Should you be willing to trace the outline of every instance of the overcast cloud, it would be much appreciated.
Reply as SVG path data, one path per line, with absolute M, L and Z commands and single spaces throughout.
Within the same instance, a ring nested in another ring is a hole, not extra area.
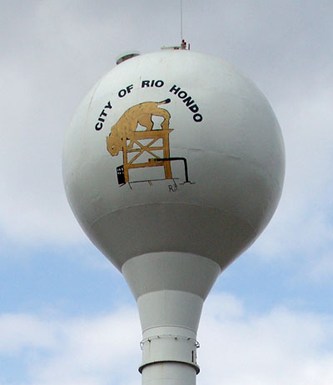
M 41 0 L 24 1 L 1 1 L 0 22 L 1 59 L 0 64 L 1 107 L 0 196 L 0 363 L 0 385 L 72 385 L 137 384 L 141 381 L 138 372 L 140 331 L 136 311 L 128 293 L 122 294 L 122 280 L 89 244 L 70 212 L 62 187 L 61 158 L 63 135 L 79 102 L 98 79 L 113 67 L 117 56 L 133 49 L 144 53 L 159 50 L 160 46 L 179 44 L 180 36 L 179 1 L 158 2 L 150 0 L 135 1 Z M 261 385 L 329 385 L 333 383 L 332 287 L 333 269 L 333 108 L 333 70 L 333 4 L 331 0 L 310 1 L 266 0 L 214 1 L 184 0 L 183 31 L 193 50 L 215 55 L 231 62 L 254 81 L 269 99 L 281 125 L 285 142 L 287 167 L 284 190 L 280 205 L 269 227 L 245 256 L 225 273 L 208 302 L 201 321 L 199 359 L 203 371 L 198 377 L 198 384 Z
M 212 295 L 208 300 L 199 335 L 202 345 L 199 350 L 202 371 L 198 377 L 199 384 L 225 384 L 241 385 L 245 382 L 250 385 L 282 384 L 309 385 L 331 385 L 333 380 L 333 352 L 328 348 L 332 343 L 332 317 L 325 317 L 310 313 L 299 313 L 283 308 L 273 308 L 269 313 L 257 315 L 250 314 L 239 300 L 229 294 Z M 0 356 L 11 356 L 17 359 L 24 354 L 22 373 L 26 377 L 20 384 L 33 385 L 82 384 L 86 385 L 131 384 L 138 383 L 136 368 L 140 360 L 138 345 L 139 330 L 137 312 L 130 308 L 116 309 L 112 314 L 96 315 L 87 319 L 77 318 L 67 319 L 51 317 L 46 315 L 3 315 L 0 319 Z

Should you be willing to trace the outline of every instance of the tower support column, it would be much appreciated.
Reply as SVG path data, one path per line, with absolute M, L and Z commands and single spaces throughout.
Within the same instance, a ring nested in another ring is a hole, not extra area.
M 136 296 L 142 330 L 142 360 L 139 370 L 142 375 L 142 385 L 196 385 L 196 376 L 200 371 L 197 361 L 197 349 L 199 345 L 196 339 L 198 327 L 204 300 L 220 271 L 219 265 L 207 258 L 187 253 L 171 252 L 159 252 L 138 256 L 127 261 L 123 266 L 122 271 L 133 292 Z M 202 280 L 197 279 L 200 275 L 206 278 Z
M 142 372 L 142 385 L 196 385 L 196 372 L 195 368 L 188 365 L 177 362 L 160 362 L 145 367 Z

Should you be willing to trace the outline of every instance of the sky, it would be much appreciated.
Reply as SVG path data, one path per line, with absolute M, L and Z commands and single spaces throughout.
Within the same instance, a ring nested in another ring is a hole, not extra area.
M 0 0 L 0 106 L 1 151 L 0 157 L 0 385 L 134 385 L 142 383 L 139 372 L 141 331 L 135 302 L 121 275 L 88 240 L 76 222 L 66 200 L 62 180 L 61 159 L 63 137 L 78 104 L 93 85 L 114 66 L 116 60 L 122 53 L 134 50 L 143 53 L 158 51 L 162 46 L 180 44 L 181 29 L 179 0 L 159 2 L 148 0 L 129 1 L 47 0 Z M 217 56 L 233 64 L 256 83 L 269 100 L 281 125 L 286 151 L 286 174 L 282 198 L 273 219 L 256 243 L 223 272 L 205 303 L 198 333 L 198 362 L 202 370 L 197 379 L 198 385 L 292 385 L 333 385 L 333 107 L 333 24 L 333 2 L 329 0 L 220 0 L 183 0 L 183 35 L 193 50 Z

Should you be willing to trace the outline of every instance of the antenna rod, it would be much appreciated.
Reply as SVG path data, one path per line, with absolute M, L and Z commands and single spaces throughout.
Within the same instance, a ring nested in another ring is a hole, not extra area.
M 181 41 L 183 41 L 183 2 L 184 1 L 180 0 L 180 27 Z

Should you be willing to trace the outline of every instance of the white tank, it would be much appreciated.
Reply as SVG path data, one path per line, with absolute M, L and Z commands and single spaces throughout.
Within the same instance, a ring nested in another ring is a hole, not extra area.
M 77 219 L 91 240 L 124 275 L 138 303 L 143 333 L 143 359 L 140 369 L 144 384 L 194 384 L 199 368 L 196 359 L 196 335 L 203 302 L 218 275 L 255 240 L 270 220 L 277 206 L 282 188 L 284 173 L 284 146 L 279 125 L 267 100 L 254 84 L 221 59 L 185 50 L 165 50 L 122 61 L 94 86 L 78 108 L 66 137 L 63 155 L 63 177 L 68 200 Z

